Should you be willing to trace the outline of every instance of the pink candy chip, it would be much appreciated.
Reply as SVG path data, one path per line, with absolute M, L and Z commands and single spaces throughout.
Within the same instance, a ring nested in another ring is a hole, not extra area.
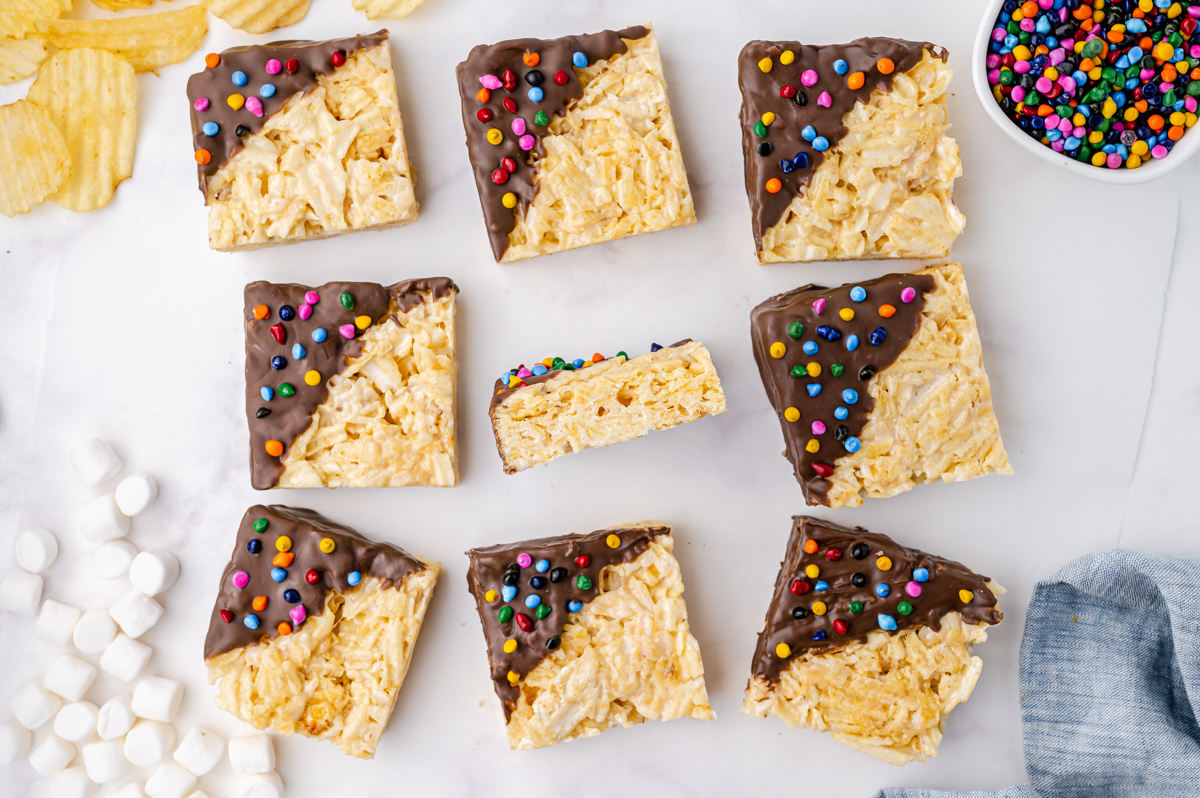
M 239 589 L 245 588 L 249 582 L 249 576 L 247 572 L 243 571 L 238 571 L 233 575 L 232 580 L 234 586 Z
M 522 553 L 517 556 L 516 561 L 521 568 L 528 568 L 532 563 L 532 557 L 527 553 Z
M 301 320 L 306 320 L 311 317 L 313 310 L 311 304 L 302 304 L 298 309 L 298 314 Z
M 819 421 L 814 421 L 812 424 L 812 430 L 813 434 L 818 435 L 824 434 L 826 431 L 826 426 L 823 422 Z
M 534 136 L 527 134 L 520 137 L 518 141 L 519 147 L 524 151 L 532 150 L 536 143 L 536 140 Z
M 320 297 L 318 293 L 314 291 L 307 291 L 304 298 L 306 303 L 310 305 L 315 305 L 319 303 Z
M 206 112 L 210 106 L 210 101 L 204 97 L 196 99 L 194 106 L 195 110 L 199 112 Z
M 906 584 L 905 589 L 906 593 L 911 597 L 919 597 L 922 593 L 922 588 L 919 582 L 911 581 Z
M 515 375 L 519 378 L 523 378 L 532 376 L 532 372 L 522 367 L 518 371 Z
M 295 625 L 301 624 L 307 617 L 305 608 L 302 604 L 293 608 L 289 612 L 289 616 Z
M 822 313 L 826 306 L 826 300 L 822 298 L 813 302 L 813 307 L 815 312 L 819 314 Z
M 517 117 L 512 122 L 511 127 L 514 134 L 518 136 L 525 134 L 527 128 L 525 120 L 523 118 Z
M 354 324 L 347 324 L 341 326 L 339 329 L 340 334 L 345 338 L 352 339 L 356 336 L 356 330 Z
M 495 76 L 490 74 L 485 74 L 479 78 L 482 85 L 489 90 L 497 90 L 503 87 L 501 80 Z
M 911 303 L 916 297 L 916 292 L 914 288 L 910 287 L 902 289 L 900 296 L 903 303 Z
M 819 96 L 817 101 L 820 106 L 827 108 L 831 107 L 832 103 L 832 98 L 828 92 L 822 92 Z
M 245 100 L 245 107 L 249 112 L 258 117 L 263 117 L 263 106 L 261 100 L 257 97 L 251 97 Z
M 265 65 L 265 71 L 269 74 L 274 75 L 279 73 L 282 69 L 282 65 L 280 61 L 276 59 L 269 59 Z
M 818 73 L 810 69 L 804 71 L 801 76 L 801 82 L 805 87 L 810 87 L 816 84 L 819 79 Z

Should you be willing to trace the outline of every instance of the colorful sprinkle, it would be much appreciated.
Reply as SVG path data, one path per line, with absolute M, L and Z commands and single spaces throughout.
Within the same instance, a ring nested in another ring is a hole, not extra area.
M 248 573 L 244 571 L 237 571 L 232 578 L 232 583 L 236 589 L 244 589 L 249 584 L 250 578 Z
M 265 444 L 265 450 L 270 457 L 280 457 L 283 453 L 283 446 L 281 442 L 277 440 L 268 440 Z
M 531 594 L 525 598 L 525 604 L 527 608 L 534 609 L 541 603 L 541 597 L 536 594 Z
M 851 74 L 847 78 L 847 86 L 852 90 L 857 90 L 863 88 L 865 81 L 865 75 L 861 72 L 856 72 Z
M 826 108 L 830 108 L 832 104 L 832 100 L 831 96 L 827 91 L 823 91 L 819 96 L 817 101 L 818 105 Z
M 271 59 L 266 62 L 264 69 L 267 73 L 273 75 L 277 74 L 282 70 L 283 66 L 279 60 L 275 59 Z
M 773 60 L 769 57 L 765 57 L 758 62 L 759 69 L 764 73 L 768 73 L 772 71 L 773 65 Z
M 826 433 L 826 425 L 822 422 L 818 420 L 813 422 L 811 426 L 814 435 L 820 435 Z
M 503 651 L 508 654 L 516 652 L 518 645 L 517 640 L 509 638 L 503 643 Z
M 246 544 L 247 551 L 251 554 L 259 554 L 262 550 L 262 544 L 260 540 L 256 539 L 252 539 Z
M 588 67 L 588 58 L 583 52 L 575 52 L 572 57 L 572 63 L 574 67 L 581 69 Z
M 880 556 L 876 562 L 876 566 L 879 570 L 884 571 L 890 570 L 892 566 L 892 562 L 890 558 L 886 556 Z
M 842 59 L 836 59 L 833 64 L 834 71 L 839 75 L 845 75 L 848 71 L 849 67 L 846 61 Z
M 194 156 L 197 163 L 201 165 L 207 165 L 211 160 L 211 153 L 204 149 L 200 149 L 195 152 Z
M 869 335 L 869 342 L 874 346 L 879 346 L 886 339 L 887 333 L 886 329 L 882 327 L 878 327 Z
M 509 622 L 513 619 L 514 611 L 510 606 L 504 606 L 499 609 L 497 616 L 498 622 L 503 623 Z
M 891 74 L 895 68 L 894 62 L 885 57 L 878 60 L 876 67 L 878 72 L 885 75 Z
M 294 552 L 280 552 L 272 559 L 272 564 L 279 567 L 286 568 L 290 567 L 293 563 L 295 556 Z
M 811 610 L 814 615 L 821 616 L 825 615 L 827 611 L 827 607 L 825 603 L 821 601 L 817 601 L 812 605 Z
M 343 66 L 346 60 L 346 56 L 344 52 L 339 50 L 332 53 L 330 57 L 330 61 L 334 67 L 338 67 Z
M 930 574 L 927 568 L 918 568 L 913 570 L 913 580 L 922 583 L 928 581 Z
M 789 324 L 787 331 L 788 336 L 794 339 L 798 339 L 803 336 L 805 328 L 803 324 L 797 320 Z
M 806 567 L 805 572 L 808 577 L 813 579 L 817 578 L 820 574 L 820 568 L 815 564 L 810 564 Z
M 827 305 L 827 301 L 823 298 L 819 298 L 812 303 L 812 306 L 816 314 L 821 314 Z
M 206 54 L 205 60 L 206 66 L 210 68 L 216 68 L 220 63 L 220 55 L 215 53 Z
M 532 563 L 532 557 L 527 553 L 522 553 L 517 556 L 516 561 L 517 565 L 521 568 L 528 568 Z
M 789 407 L 785 409 L 784 414 L 785 419 L 790 422 L 797 422 L 800 418 L 800 413 L 798 409 L 794 407 Z
M 286 622 L 281 622 L 277 627 L 278 633 L 282 636 L 286 636 L 290 635 L 292 631 L 292 627 Z
M 880 614 L 878 617 L 878 623 L 880 628 L 886 631 L 895 631 L 897 628 L 897 623 L 894 617 L 886 614 Z
M 879 307 L 879 315 L 884 318 L 891 318 L 896 312 L 896 308 L 890 304 L 885 304 Z
M 569 601 L 567 607 L 569 612 L 579 612 L 583 606 L 582 602 L 575 600 L 571 600 L 573 601 Z
M 815 355 L 819 352 L 818 345 L 815 341 L 806 341 L 802 347 L 802 351 L 807 355 Z
M 553 79 L 557 85 L 565 85 L 569 80 L 569 75 L 566 71 L 560 70 L 555 72 Z
M 765 187 L 768 193 L 774 194 L 779 192 L 782 188 L 782 182 L 777 178 L 771 178 L 766 181 Z
M 847 388 L 842 391 L 842 398 L 845 403 L 849 405 L 853 405 L 857 403 L 859 398 L 857 391 L 851 388 Z
M 308 569 L 305 574 L 305 579 L 308 584 L 317 584 L 320 579 L 320 573 L 314 569 Z
M 592 587 L 592 581 L 587 575 L 579 575 L 576 579 L 576 585 L 579 590 L 590 590 Z
M 810 453 L 815 453 L 819 452 L 820 448 L 820 443 L 815 439 L 810 439 L 805 447 L 806 451 Z
M 246 627 L 252 630 L 258 629 L 260 624 L 259 618 L 253 614 L 249 614 L 244 618 L 243 622 Z
M 319 543 L 319 550 L 325 554 L 332 553 L 336 547 L 336 542 L 332 539 L 327 537 L 321 539 Z
M 278 391 L 281 397 L 288 398 L 295 394 L 295 388 L 291 383 L 285 382 L 280 384 Z
M 265 83 L 259 88 L 259 95 L 263 98 L 271 98 L 276 92 L 276 88 L 273 84 Z
M 843 443 L 843 445 L 847 452 L 852 454 L 858 451 L 861 447 L 861 443 L 859 439 L 855 437 L 847 437 Z
M 902 289 L 900 296 L 903 303 L 911 303 L 916 297 L 916 292 L 914 288 L 910 287 Z
M 846 345 L 847 350 L 853 352 L 858 348 L 859 343 L 859 339 L 857 335 L 853 334 L 847 337 Z
M 245 99 L 245 109 L 257 117 L 262 117 L 264 113 L 264 107 L 261 101 L 258 97 L 250 97 Z
M 356 586 L 360 584 L 362 579 L 362 574 L 358 571 L 352 571 L 347 577 L 348 584 L 352 586 Z
M 963 589 L 959 591 L 959 596 L 960 600 L 964 603 L 969 603 L 973 600 L 974 594 L 970 591 Z
M 621 538 L 616 534 L 609 534 L 605 540 L 607 546 L 611 549 L 617 549 L 621 544 Z
M 294 589 L 289 589 L 284 592 L 283 596 L 285 601 L 292 604 L 295 604 L 299 602 L 301 597 L 298 591 Z
M 815 71 L 810 69 L 804 71 L 801 75 L 801 83 L 806 87 L 812 87 L 818 82 L 819 78 L 818 73 Z
M 587 568 L 590 564 L 590 555 L 584 554 L 575 558 L 574 562 L 578 567 L 583 568 Z
M 272 580 L 278 583 L 284 581 L 287 577 L 287 571 L 280 567 L 276 567 L 271 570 L 270 575 Z
M 356 335 L 356 327 L 352 324 L 346 324 L 339 327 L 339 332 L 345 339 L 353 339 Z
M 261 534 L 266 531 L 269 525 L 268 519 L 264 518 L 257 518 L 253 524 L 253 530 L 257 533 Z
M 211 137 L 218 135 L 220 128 L 216 122 L 208 121 L 202 127 L 202 132 L 206 135 Z
M 238 70 L 233 72 L 231 76 L 231 80 L 234 85 L 240 87 L 244 87 L 248 82 L 248 76 L 242 71 Z
M 300 65 L 297 58 L 291 58 L 286 62 L 285 67 L 286 71 L 291 74 L 294 74 L 299 71 Z

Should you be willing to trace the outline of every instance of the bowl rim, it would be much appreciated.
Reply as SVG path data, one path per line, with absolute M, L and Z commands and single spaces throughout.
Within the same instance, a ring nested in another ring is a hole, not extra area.
M 972 75 L 976 93 L 987 114 L 1013 141 L 1042 160 L 1056 165 L 1081 176 L 1105 183 L 1131 185 L 1149 182 L 1165 176 L 1181 166 L 1200 148 L 1200 125 L 1177 143 L 1167 158 L 1149 161 L 1134 169 L 1110 169 L 1087 164 L 1068 158 L 1031 138 L 1006 117 L 993 97 L 987 76 L 986 59 L 992 29 L 1005 0 L 988 0 L 980 23 L 972 56 Z

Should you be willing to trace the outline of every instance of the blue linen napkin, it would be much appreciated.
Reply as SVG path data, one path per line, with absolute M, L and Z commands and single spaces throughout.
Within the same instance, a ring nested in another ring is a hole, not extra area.
M 1192 705 L 1200 698 L 1200 561 L 1158 556 L 1118 549 L 1087 555 L 1067 565 L 1053 577 L 1038 584 L 1029 608 L 1019 661 L 1025 763 L 1030 784 L 989 792 L 950 792 L 921 789 L 885 789 L 875 798 L 1162 798 L 1200 794 L 1200 728 Z

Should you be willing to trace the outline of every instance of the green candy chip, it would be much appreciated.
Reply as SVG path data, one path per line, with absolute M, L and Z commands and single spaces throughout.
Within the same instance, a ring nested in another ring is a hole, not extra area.
M 805 329 L 804 324 L 798 321 L 794 321 L 788 325 L 787 334 L 794 339 L 798 339 L 803 336 Z
M 514 613 L 512 607 L 504 606 L 499 609 L 497 617 L 498 622 L 503 623 L 507 623 L 513 619 Z
M 344 309 L 351 310 L 355 307 L 355 301 L 353 296 L 348 292 L 342 292 L 339 298 L 339 302 Z
M 254 521 L 253 526 L 254 531 L 261 534 L 265 532 L 268 527 L 269 523 L 268 519 L 264 518 L 259 518 Z
M 579 590 L 588 590 L 592 588 L 592 581 L 587 575 L 579 575 L 576 580 L 576 585 Z

